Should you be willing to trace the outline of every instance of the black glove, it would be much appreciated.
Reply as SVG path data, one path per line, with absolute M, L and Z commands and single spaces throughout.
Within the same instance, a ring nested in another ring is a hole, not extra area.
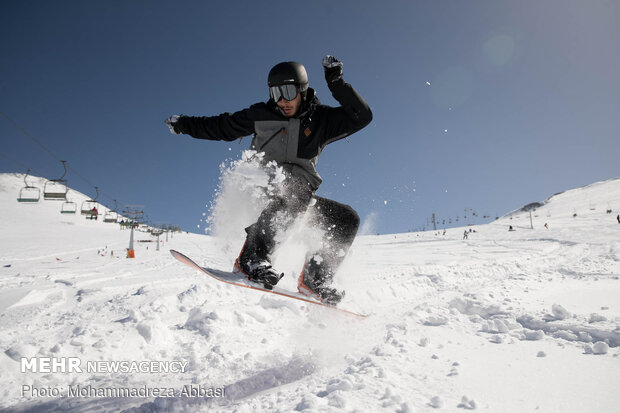
M 329 84 L 338 80 L 342 78 L 342 71 L 343 63 L 338 60 L 332 55 L 327 55 L 323 58 L 322 63 L 324 68 L 326 81 Z
M 169 117 L 163 122 L 169 127 L 171 133 L 176 134 L 180 134 L 180 132 L 176 127 L 177 122 L 180 116 L 181 115 L 173 115 Z

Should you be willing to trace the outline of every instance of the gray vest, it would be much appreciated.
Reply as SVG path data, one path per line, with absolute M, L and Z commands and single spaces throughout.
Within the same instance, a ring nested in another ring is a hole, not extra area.
M 321 177 L 316 170 L 318 155 L 311 159 L 303 159 L 298 157 L 298 147 L 300 136 L 300 118 L 290 118 L 286 120 L 258 121 L 255 122 L 255 134 L 252 141 L 251 148 L 259 152 L 264 152 L 264 162 L 275 161 L 287 172 L 296 177 L 301 178 L 308 182 L 309 186 L 314 190 L 318 189 L 322 181 Z

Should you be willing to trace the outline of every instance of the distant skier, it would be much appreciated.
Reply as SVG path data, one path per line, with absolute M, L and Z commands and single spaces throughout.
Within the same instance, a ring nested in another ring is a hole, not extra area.
M 356 235 L 360 220 L 356 212 L 349 206 L 314 195 L 322 181 L 316 170 L 317 159 L 325 146 L 360 130 L 372 121 L 372 113 L 367 103 L 342 76 L 342 63 L 329 54 L 322 62 L 328 87 L 341 107 L 331 107 L 320 104 L 314 90 L 308 87 L 308 77 L 303 65 L 296 62 L 282 62 L 272 68 L 268 76 L 270 99 L 265 103 L 258 103 L 237 112 L 208 117 L 172 116 L 165 121 L 173 134 L 184 133 L 199 139 L 232 141 L 238 138 L 253 134 L 251 149 L 264 153 L 264 163 L 274 161 L 283 168 L 286 178 L 279 193 L 272 197 L 256 222 L 246 229 L 247 238 L 234 267 L 252 280 L 270 289 L 284 276 L 273 268 L 270 259 L 275 247 L 275 238 L 277 231 L 286 229 L 310 207 L 317 221 L 311 224 L 325 229 L 326 236 L 321 250 L 309 253 L 298 281 L 298 291 L 334 305 L 342 299 L 344 293 L 328 286 Z M 283 225 L 274 226 L 273 222 L 284 213 Z
M 468 239 L 468 231 L 466 230 L 464 231 L 463 240 Z

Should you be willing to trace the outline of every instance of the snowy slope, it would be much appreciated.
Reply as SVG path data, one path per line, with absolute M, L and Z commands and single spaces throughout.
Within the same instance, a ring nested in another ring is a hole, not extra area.
M 75 204 L 76 214 L 61 214 L 63 200 L 43 200 L 43 191 L 46 179 L 30 176 L 27 179 L 29 185 L 39 188 L 41 192 L 39 203 L 21 203 L 17 201 L 21 188 L 25 186 L 22 174 L 0 174 L 0 193 L 2 197 L 2 214 L 0 214 L 0 226 L 2 230 L 2 238 L 11 242 L 3 243 L 0 258 L 5 259 L 31 260 L 35 258 L 42 258 L 42 255 L 53 256 L 78 253 L 82 251 L 102 249 L 109 243 L 120 242 L 114 236 L 118 235 L 118 226 L 103 222 L 104 215 L 109 209 L 99 203 L 83 203 L 91 198 L 74 190 L 68 190 L 67 200 Z M 97 220 L 86 220 L 80 212 L 82 205 L 96 206 L 100 215 Z M 124 248 L 128 247 L 128 238 L 122 242 Z M 121 243 L 114 246 L 121 250 Z M 41 244 L 50 247 L 42 249 Z
M 615 206 L 615 212 L 614 216 L 618 214 L 618 209 L 616 200 L 620 198 L 620 179 L 614 179 L 606 181 L 599 182 L 583 187 L 558 193 L 541 202 L 541 207 L 535 208 L 538 212 L 538 216 L 545 216 L 556 219 L 575 215 L 587 215 L 591 214 L 598 215 L 595 211 L 602 211 L 606 212 Z M 508 214 L 507 217 L 513 216 L 526 211 L 518 210 Z
M 617 412 L 620 405 L 620 265 L 620 178 L 554 195 L 532 213 L 533 230 L 529 212 L 516 211 L 488 225 L 474 227 L 463 240 L 464 227 L 435 232 L 359 237 L 336 282 L 348 292 L 342 307 L 373 313 L 363 321 L 339 313 L 217 283 L 176 262 L 166 251 L 176 248 L 203 263 L 227 269 L 242 240 L 226 240 L 226 250 L 216 237 L 177 233 L 158 252 L 152 243 L 136 243 L 136 260 L 123 259 L 129 233 L 114 225 L 61 215 L 53 200 L 29 206 L 15 201 L 22 182 L 20 176 L 0 174 L 0 406 L 9 411 L 199 411 L 414 412 L 476 410 L 494 412 Z M 83 361 L 182 361 L 188 364 L 182 373 L 20 373 L 20 357 L 42 357 L 77 357 Z M 100 389 L 137 388 L 170 388 L 178 390 L 191 385 L 209 389 L 224 389 L 224 397 L 68 397 L 68 387 L 80 385 Z M 296 251 L 284 249 L 278 258 L 287 274 L 281 284 L 294 289 Z M 46 397 L 23 391 L 23 386 L 60 392 L 59 396 Z

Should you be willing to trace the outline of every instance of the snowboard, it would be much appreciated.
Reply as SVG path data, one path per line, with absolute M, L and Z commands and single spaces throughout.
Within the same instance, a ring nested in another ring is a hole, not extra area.
M 351 311 L 341 308 L 326 304 L 297 292 L 293 292 L 281 289 L 276 286 L 271 290 L 265 288 L 248 280 L 242 273 L 235 273 L 201 266 L 185 255 L 175 250 L 170 250 L 171 255 L 181 262 L 219 281 L 227 284 L 276 295 L 297 300 L 319 306 L 332 310 L 363 318 L 367 317 L 367 315 Z

